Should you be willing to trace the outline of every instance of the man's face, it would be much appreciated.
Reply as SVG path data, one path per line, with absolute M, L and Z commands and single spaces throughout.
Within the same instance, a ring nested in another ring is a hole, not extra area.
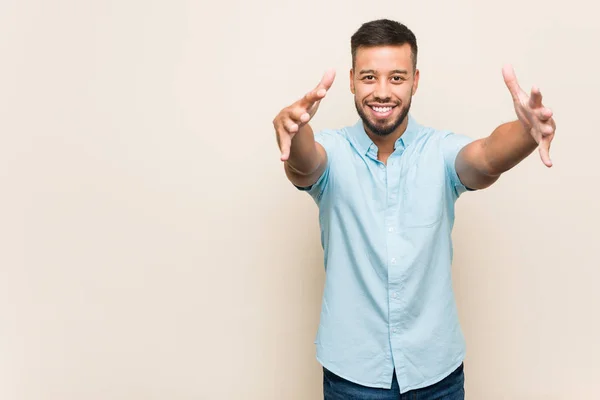
M 385 136 L 390 134 L 403 124 L 409 111 L 412 97 L 417 90 L 419 74 L 418 70 L 414 71 L 410 45 L 405 44 L 401 46 L 382 46 L 363 48 L 359 48 L 356 54 L 354 67 L 350 72 L 351 91 L 355 96 L 355 103 L 357 111 L 369 131 L 380 136 Z

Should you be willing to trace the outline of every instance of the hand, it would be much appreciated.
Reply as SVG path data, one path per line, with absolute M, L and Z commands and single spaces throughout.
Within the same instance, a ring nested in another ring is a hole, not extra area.
M 539 146 L 539 151 L 542 162 L 548 167 L 552 167 L 552 162 L 549 155 L 550 145 L 554 137 L 556 127 L 552 111 L 542 104 L 542 96 L 540 90 L 534 86 L 531 91 L 530 95 L 526 94 L 519 85 L 513 69 L 510 65 L 505 65 L 502 71 L 505 83 L 512 96 L 516 113 L 521 122 L 529 132 Z
M 291 105 L 282 109 L 273 121 L 278 144 L 281 151 L 281 160 L 286 161 L 289 157 L 293 137 L 299 132 L 300 128 L 308 123 L 314 116 L 319 106 L 320 102 L 325 96 L 327 92 L 332 85 L 335 78 L 335 71 L 331 69 L 325 73 L 317 86 L 302 98 Z

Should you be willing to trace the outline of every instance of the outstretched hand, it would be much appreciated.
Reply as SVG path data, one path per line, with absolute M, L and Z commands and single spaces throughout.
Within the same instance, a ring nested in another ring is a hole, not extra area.
M 295 134 L 314 117 L 320 103 L 332 85 L 335 78 L 335 70 L 330 69 L 324 73 L 321 80 L 315 88 L 307 93 L 302 98 L 280 111 L 273 121 L 278 143 L 281 151 L 281 160 L 285 161 L 289 158 L 292 141 Z
M 516 113 L 520 121 L 526 128 L 537 143 L 539 147 L 539 152 L 542 162 L 548 167 L 552 167 L 552 162 L 549 155 L 550 146 L 555 134 L 556 126 L 553 117 L 553 112 L 542 104 L 542 96 L 539 88 L 534 86 L 529 95 L 519 86 L 514 70 L 511 65 L 505 65 L 502 71 L 505 83 L 512 97 Z

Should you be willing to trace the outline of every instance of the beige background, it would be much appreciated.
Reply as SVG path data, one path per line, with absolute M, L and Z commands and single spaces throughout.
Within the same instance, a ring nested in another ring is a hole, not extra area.
M 536 153 L 486 191 L 464 195 L 458 205 L 454 275 L 462 324 L 467 338 L 466 385 L 468 399 L 591 399 L 600 397 L 600 293 L 598 129 L 598 13 L 590 1 L 426 1 L 232 2 L 111 0 L 1 0 L 0 5 L 0 396 L 2 400 L 273 399 L 320 399 L 322 374 L 315 360 L 313 344 L 324 278 L 315 205 L 307 195 L 297 192 L 285 179 L 271 123 L 278 110 L 314 87 L 327 67 L 336 67 L 339 76 L 314 121 L 315 129 L 353 124 L 357 118 L 348 87 L 349 37 L 363 21 L 384 16 L 404 21 L 416 32 L 420 47 L 421 86 L 413 102 L 413 114 L 421 123 L 478 137 L 486 136 L 500 123 L 514 118 L 510 96 L 502 81 L 501 66 L 512 62 L 525 90 L 536 83 L 555 112 L 558 129 L 551 153 L 555 166 L 546 170 Z

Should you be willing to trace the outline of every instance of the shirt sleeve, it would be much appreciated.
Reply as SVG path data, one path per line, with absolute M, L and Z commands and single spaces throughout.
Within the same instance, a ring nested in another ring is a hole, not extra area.
M 448 177 L 457 197 L 467 190 L 472 190 L 474 189 L 467 188 L 461 181 L 457 173 L 455 162 L 458 154 L 462 148 L 473 141 L 473 139 L 465 135 L 450 132 L 445 134 L 442 140 L 442 148 Z
M 338 135 L 335 131 L 329 130 L 325 130 L 315 133 L 314 140 L 323 146 L 327 154 L 327 163 L 323 172 L 316 182 L 312 186 L 303 187 L 295 185 L 298 190 L 305 191 L 312 196 L 314 200 L 318 202 L 326 189 L 328 185 L 331 171 L 331 165 L 335 156 L 336 146 L 338 142 Z

